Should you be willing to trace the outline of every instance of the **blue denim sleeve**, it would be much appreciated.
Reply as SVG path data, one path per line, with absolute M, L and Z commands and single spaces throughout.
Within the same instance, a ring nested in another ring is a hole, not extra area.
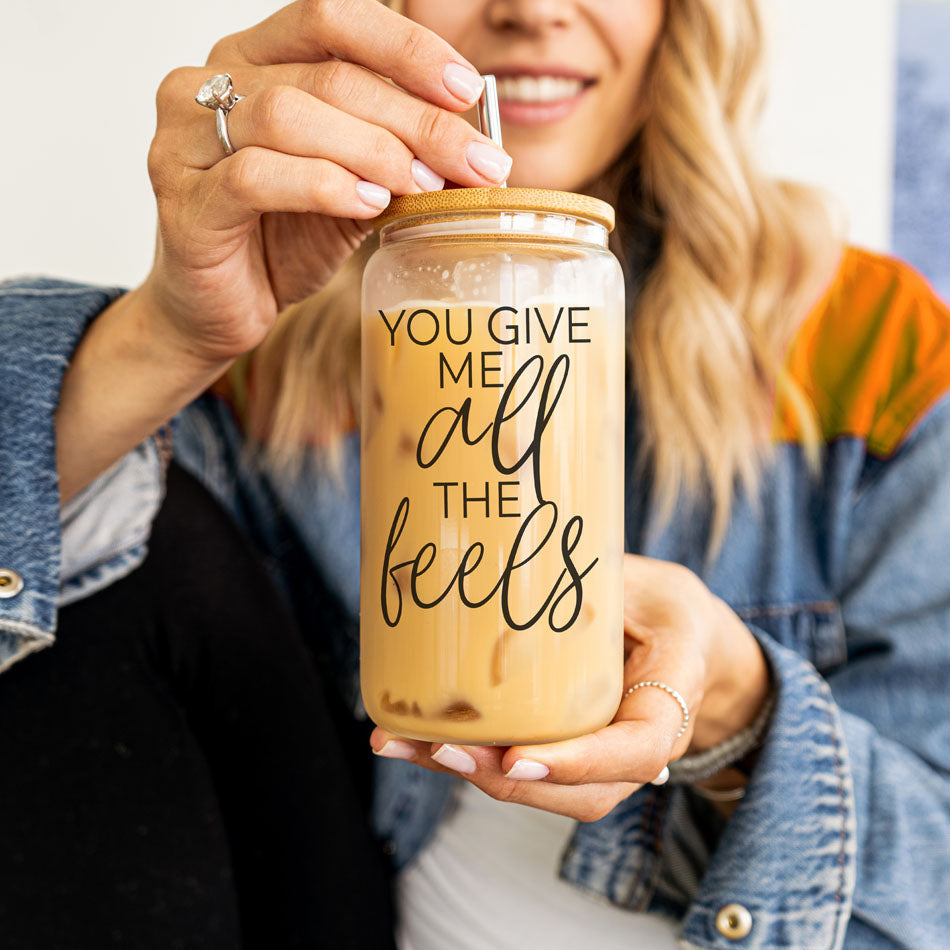
M 945 885 L 950 879 L 950 509 L 950 400 L 945 400 L 932 411 L 895 457 L 880 464 L 853 501 L 835 579 L 847 637 L 848 661 L 824 679 L 806 659 L 752 627 L 770 661 L 777 686 L 777 705 L 770 731 L 740 807 L 725 826 L 696 898 L 684 922 L 683 938 L 692 947 L 728 946 L 707 925 L 731 893 L 742 895 L 756 922 L 751 947 L 921 948 L 946 946 L 950 917 Z
M 61 511 L 55 457 L 54 414 L 65 368 L 87 325 L 123 291 L 41 278 L 10 281 L 0 284 L 0 406 L 0 569 L 5 582 L 0 588 L 0 670 L 54 641 L 57 607 L 97 590 L 134 568 L 144 558 L 146 537 L 161 496 L 161 470 L 168 451 L 163 433 L 148 441 L 113 467 Z M 124 503 L 118 509 L 113 502 L 120 496 Z
M 900 945 L 926 947 L 946 945 L 950 939 L 950 901 L 946 900 L 950 871 L 950 513 L 950 399 L 944 397 L 893 461 L 882 465 L 875 479 L 855 501 L 851 539 L 842 569 L 840 603 L 848 637 L 849 662 L 828 680 L 839 708 L 854 790 L 857 848 L 854 916 Z

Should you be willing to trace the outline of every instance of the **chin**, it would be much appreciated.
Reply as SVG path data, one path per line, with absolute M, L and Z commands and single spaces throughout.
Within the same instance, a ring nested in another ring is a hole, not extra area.
M 524 130 L 515 128 L 505 135 L 505 147 L 513 160 L 512 171 L 507 183 L 514 187 L 536 188 L 585 193 L 585 187 L 596 178 L 601 170 L 597 161 L 583 149 L 578 150 L 577 141 L 562 133 L 554 136 L 553 129 L 545 130 L 545 134 L 525 135 Z
M 591 122 L 585 115 L 575 114 L 560 121 L 531 126 L 501 122 L 505 149 L 512 156 L 513 162 L 509 184 L 518 187 L 531 187 L 585 193 L 585 186 L 598 178 L 603 171 L 606 148 L 612 150 L 614 142 L 609 142 L 602 123 Z
M 563 159 L 549 153 L 542 156 L 535 154 L 523 157 L 511 150 L 513 161 L 512 172 L 508 180 L 508 185 L 514 187 L 548 189 L 572 192 L 583 191 L 582 184 L 589 179 L 584 176 L 570 173 L 564 166 Z

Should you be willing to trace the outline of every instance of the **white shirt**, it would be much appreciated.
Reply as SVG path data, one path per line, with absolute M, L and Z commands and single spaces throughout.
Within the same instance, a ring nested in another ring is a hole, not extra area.
M 398 926 L 397 941 L 398 950 L 522 950 L 541 946 L 548 950 L 576 950 L 580 947 L 602 950 L 675 950 L 677 926 L 664 918 L 628 911 L 607 903 L 557 878 L 560 856 L 576 824 L 571 819 L 519 805 L 497 802 L 469 783 L 463 781 L 455 810 L 440 826 L 430 844 L 397 879 Z

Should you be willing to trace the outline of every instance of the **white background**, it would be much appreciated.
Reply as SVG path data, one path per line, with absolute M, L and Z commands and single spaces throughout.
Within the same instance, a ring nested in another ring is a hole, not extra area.
M 176 65 L 201 64 L 215 38 L 259 21 L 276 7 L 265 0 L 229 0 L 217 3 L 176 0 L 148 3 L 135 0 L 15 0 L 5 5 L 0 40 L 0 86 L 3 104 L 0 125 L 0 277 L 24 273 L 42 273 L 110 284 L 134 285 L 147 273 L 153 246 L 154 214 L 145 158 L 154 125 L 154 92 L 162 77 Z M 766 0 L 773 26 L 773 94 L 762 139 L 770 168 L 784 175 L 825 185 L 840 198 L 851 223 L 851 239 L 870 247 L 888 248 L 893 146 L 892 138 L 895 78 L 896 0 Z

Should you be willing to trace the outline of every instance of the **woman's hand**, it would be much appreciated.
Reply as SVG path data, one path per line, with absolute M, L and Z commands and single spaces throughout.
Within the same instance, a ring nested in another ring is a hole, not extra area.
M 521 803 L 587 821 L 600 819 L 640 786 L 658 776 L 669 761 L 716 744 L 752 722 L 768 694 L 768 670 L 763 654 L 743 622 L 688 569 L 667 562 L 625 555 L 625 637 L 628 649 L 624 680 L 626 687 L 645 680 L 658 680 L 678 690 L 692 712 L 688 729 L 678 740 L 683 714 L 675 699 L 658 688 L 643 688 L 623 697 L 613 722 L 595 733 L 551 744 L 509 747 L 464 747 L 409 741 L 377 728 L 370 739 L 376 753 L 410 759 L 434 771 L 458 773 L 496 799 Z
M 458 115 L 476 100 L 483 83 L 473 67 L 439 37 L 373 0 L 299 0 L 252 28 L 217 42 L 204 68 L 177 68 L 163 81 L 157 96 L 158 127 L 149 155 L 149 171 L 158 204 L 159 236 L 155 265 L 140 294 L 189 351 L 213 362 L 233 358 L 259 344 L 283 306 L 321 289 L 360 243 L 391 196 L 441 188 L 445 178 L 472 187 L 494 185 L 505 178 L 511 161 Z M 228 114 L 228 132 L 236 153 L 226 157 L 216 136 L 214 115 L 193 99 L 204 80 L 224 71 L 231 74 L 235 91 L 246 96 Z
M 511 160 L 457 114 L 476 101 L 483 83 L 472 67 L 439 37 L 372 0 L 298 0 L 257 26 L 219 41 L 204 68 L 177 68 L 163 81 L 157 96 L 157 130 L 149 154 L 149 172 L 157 199 L 159 231 L 154 265 L 145 283 L 108 307 L 85 334 L 65 376 L 56 421 L 58 467 L 62 500 L 69 498 L 203 391 L 236 357 L 260 344 L 283 307 L 322 288 L 362 241 L 390 196 L 439 189 L 446 178 L 465 186 L 489 186 L 506 179 Z M 228 114 L 228 133 L 237 152 L 226 157 L 216 135 L 214 114 L 194 101 L 204 80 L 227 71 L 237 93 L 245 96 Z

